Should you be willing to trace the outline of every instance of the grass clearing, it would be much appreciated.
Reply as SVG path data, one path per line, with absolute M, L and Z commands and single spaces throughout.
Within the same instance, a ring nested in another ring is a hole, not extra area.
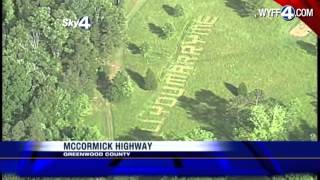
M 298 39 L 290 35 L 289 31 L 297 25 L 298 20 L 287 22 L 278 17 L 274 19 L 246 17 L 240 17 L 234 9 L 227 7 L 224 1 L 201 0 L 201 2 L 194 0 L 164 0 L 160 1 L 147 1 L 131 20 L 128 25 L 128 31 L 129 42 L 139 45 L 147 41 L 152 49 L 150 55 L 145 58 L 138 54 L 133 54 L 126 49 L 122 60 L 123 66 L 144 76 L 147 68 L 151 68 L 157 75 L 161 86 L 165 72 L 175 59 L 178 45 L 185 26 L 189 21 L 202 15 L 206 15 L 220 18 L 219 19 L 206 39 L 206 44 L 202 45 L 204 49 L 197 62 L 195 72 L 188 79 L 184 96 L 194 97 L 195 93 L 202 89 L 209 90 L 225 100 L 233 95 L 225 88 L 225 82 L 237 85 L 244 81 L 250 90 L 257 88 L 263 89 L 268 96 L 276 98 L 286 103 L 296 98 L 300 100 L 303 104 L 304 119 L 312 126 L 316 126 L 316 115 L 311 104 L 312 98 L 306 94 L 317 90 L 316 81 L 316 57 L 308 53 L 296 43 L 299 39 L 313 43 L 317 40 L 314 35 L 310 34 L 306 37 Z M 130 99 L 112 105 L 112 110 L 116 137 L 126 134 L 131 128 L 145 126 L 138 121 L 137 115 L 146 109 L 159 93 L 159 90 L 153 92 L 142 90 L 136 84 L 134 94 Z M 174 132 L 178 134 L 183 134 L 203 123 L 188 116 L 185 110 L 177 105 L 171 108 L 162 128 L 160 134 Z M 175 33 L 172 38 L 163 40 L 154 33 L 150 32 L 150 23 L 156 26 L 161 26 L 169 22 L 175 26 Z M 183 6 L 186 15 L 181 17 L 171 17 L 163 10 L 163 5 L 174 6 L 177 2 Z M 274 7 L 279 5 L 269 1 L 265 6 Z M 216 121 L 224 121 L 221 119 L 212 119 Z
M 107 124 L 107 120 L 106 113 L 107 115 L 107 110 L 105 106 L 106 101 L 105 100 L 100 93 L 96 90 L 94 95 L 91 101 L 92 109 L 93 109 L 92 113 L 85 117 L 84 118 L 87 123 L 93 126 L 97 126 L 102 134 L 104 136 L 109 139 L 109 130 Z

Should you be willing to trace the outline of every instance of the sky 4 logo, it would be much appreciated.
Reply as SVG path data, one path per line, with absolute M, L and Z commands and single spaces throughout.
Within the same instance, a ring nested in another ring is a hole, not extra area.
M 89 17 L 87 16 L 83 16 L 85 17 L 82 17 L 77 20 L 76 21 L 69 18 L 67 18 L 63 19 L 63 26 L 66 27 L 78 28 L 77 27 L 87 30 L 90 29 L 92 25 Z

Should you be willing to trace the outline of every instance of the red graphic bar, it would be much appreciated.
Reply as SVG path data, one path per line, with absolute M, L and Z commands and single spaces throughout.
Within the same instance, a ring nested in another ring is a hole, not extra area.
M 320 0 L 274 0 L 278 3 L 283 6 L 285 5 L 289 5 L 295 8 L 295 9 L 304 8 L 309 9 L 313 9 L 314 12 L 313 17 L 300 17 L 301 20 L 306 24 L 319 36 L 320 36 Z

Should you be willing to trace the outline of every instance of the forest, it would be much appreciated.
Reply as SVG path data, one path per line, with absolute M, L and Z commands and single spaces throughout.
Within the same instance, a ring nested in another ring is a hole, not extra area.
M 114 0 L 3 0 L 2 28 L 3 32 L 2 46 L 3 50 L 3 89 L 2 96 L 3 140 L 36 140 L 40 141 L 67 140 L 181 140 L 185 141 L 240 140 L 316 140 L 317 92 L 315 57 L 316 56 L 315 35 L 311 33 L 303 38 L 292 37 L 288 32 L 300 22 L 286 23 L 282 20 L 267 20 L 254 18 L 257 8 L 264 7 L 278 7 L 272 2 L 261 0 L 204 0 L 195 2 L 190 0 Z M 207 19 L 219 19 L 203 40 L 203 51 L 189 78 L 184 80 L 183 94 L 176 98 L 176 103 L 167 112 L 165 121 L 156 121 L 156 128 L 154 119 L 141 119 L 139 115 L 143 112 L 154 112 L 150 110 L 161 94 L 167 80 L 165 75 L 171 76 L 170 68 L 178 66 L 179 51 L 183 48 L 184 39 L 190 32 L 192 21 L 207 14 Z M 76 20 L 85 16 L 90 17 L 91 29 L 66 27 L 62 25 L 65 18 Z M 178 177 L 109 177 L 104 179 L 156 179 L 163 180 L 194 179 Z M 315 179 L 311 176 L 302 176 L 288 175 L 284 177 L 271 177 L 266 179 Z M 210 179 L 238 179 L 238 177 L 207 178 Z M 102 102 L 96 101 L 97 93 L 103 98 Z M 105 111 L 105 102 L 108 102 L 109 111 Z M 147 126 L 158 131 L 146 131 Z M 234 21 L 238 32 L 234 33 Z M 8 175 L 6 179 L 15 179 Z M 107 125 L 106 121 L 115 123 Z
M 3 50 L 3 104 L 2 108 L 3 114 L 3 140 L 91 140 L 102 139 L 101 134 L 96 126 L 90 126 L 83 120 L 84 116 L 92 111 L 90 101 L 93 91 L 96 87 L 98 72 L 106 62 L 110 53 L 122 43 L 125 36 L 125 19 L 123 10 L 111 1 L 99 0 L 23 0 L 6 0 L 2 2 L 4 7 L 3 16 L 3 29 L 4 33 L 2 42 Z M 93 25 L 90 31 L 79 28 L 67 28 L 61 25 L 64 18 L 77 19 L 83 16 L 89 16 Z

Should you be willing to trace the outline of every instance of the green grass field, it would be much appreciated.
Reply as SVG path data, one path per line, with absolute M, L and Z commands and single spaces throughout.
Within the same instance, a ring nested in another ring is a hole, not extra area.
M 189 78 L 186 85 L 184 96 L 193 97 L 197 91 L 202 89 L 209 90 L 221 98 L 229 99 L 232 95 L 223 83 L 229 83 L 236 86 L 242 82 L 246 83 L 250 91 L 257 88 L 264 90 L 267 96 L 276 98 L 286 103 L 296 98 L 302 102 L 304 117 L 311 126 L 316 126 L 316 115 L 310 102 L 314 99 L 307 94 L 316 91 L 316 56 L 305 51 L 296 41 L 301 40 L 314 43 L 316 39 L 314 34 L 310 34 L 306 37 L 298 39 L 290 35 L 290 30 L 298 24 L 298 20 L 287 22 L 279 18 L 266 18 L 240 17 L 238 13 L 223 1 L 201 0 L 159 0 L 157 1 L 147 1 L 131 18 L 128 25 L 128 34 L 129 42 L 139 46 L 144 42 L 148 42 L 151 47 L 151 53 L 145 58 L 128 50 L 124 53 L 122 61 L 123 69 L 129 69 L 144 76 L 147 68 L 151 68 L 157 75 L 161 86 L 163 82 L 163 77 L 168 67 L 174 62 L 177 55 L 177 50 L 186 26 L 193 20 L 201 15 L 217 17 L 218 20 L 205 40 L 204 49 L 198 60 L 193 73 Z M 137 118 L 138 113 L 145 110 L 150 103 L 159 95 L 159 91 L 152 92 L 143 90 L 136 83 L 134 93 L 130 99 L 117 103 L 112 104 L 112 109 L 115 137 L 125 135 L 131 128 L 144 126 Z M 159 134 L 164 134 L 172 132 L 181 135 L 202 124 L 198 121 L 187 115 L 186 111 L 178 105 L 171 108 Z M 173 37 L 165 40 L 160 38 L 149 30 L 148 24 L 152 23 L 158 27 L 168 22 L 175 26 L 175 32 Z M 168 15 L 162 6 L 167 5 L 173 6 L 177 3 L 182 4 L 186 15 L 179 17 L 173 17 Z M 277 7 L 278 5 L 268 1 L 265 7 Z M 126 9 L 132 6 L 133 1 L 126 1 Z M 223 121 L 223 119 L 216 119 L 216 121 Z
M 107 110 L 105 106 L 105 100 L 98 91 L 95 91 L 95 94 L 91 102 L 92 103 L 93 111 L 90 115 L 86 116 L 85 119 L 89 124 L 93 126 L 95 125 L 99 128 L 100 132 L 108 138 L 109 138 L 107 122 L 107 116 L 106 118 Z

